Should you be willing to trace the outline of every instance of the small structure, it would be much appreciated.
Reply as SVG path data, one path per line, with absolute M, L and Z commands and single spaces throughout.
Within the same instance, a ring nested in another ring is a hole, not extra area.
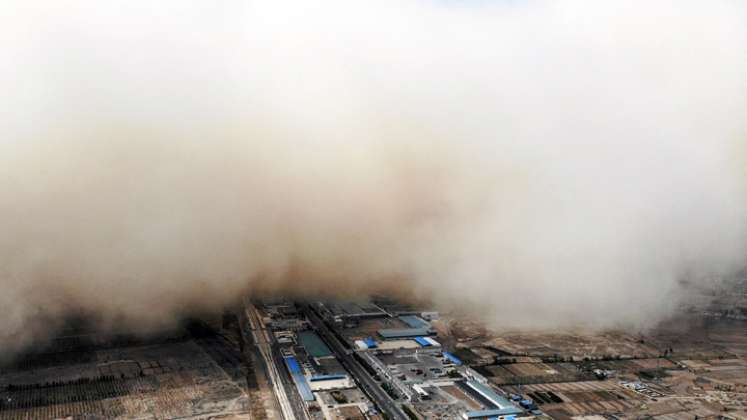
M 422 347 L 430 347 L 433 345 L 430 341 L 426 340 L 426 337 L 415 337 L 414 340 Z
M 463 362 L 451 353 L 445 351 L 441 354 L 443 354 L 444 358 L 454 365 L 459 366 L 463 365 Z
M 523 399 L 519 401 L 520 405 L 520 406 L 528 410 L 534 410 L 538 409 L 538 407 L 534 401 L 530 399 Z
M 428 321 L 438 320 L 440 316 L 439 317 L 439 312 L 431 311 L 429 312 L 422 312 L 421 315 L 422 318 Z
M 426 391 L 425 391 L 421 385 L 417 384 L 416 384 L 412 386 L 413 389 L 421 399 L 426 400 L 430 399 L 430 394 Z
M 437 341 L 430 337 L 422 337 L 423 339 L 429 343 L 433 347 L 441 347 L 441 344 Z
M 295 344 L 296 340 L 295 339 L 295 334 L 290 331 L 275 331 L 274 334 L 276 341 L 280 344 Z

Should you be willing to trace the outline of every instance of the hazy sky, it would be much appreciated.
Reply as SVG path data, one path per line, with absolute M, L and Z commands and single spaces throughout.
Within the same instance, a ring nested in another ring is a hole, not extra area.
M 0 4 L 0 307 L 0 348 L 13 350 L 47 334 L 65 312 L 81 309 L 149 328 L 167 325 L 184 310 L 217 308 L 251 288 L 353 294 L 397 286 L 434 299 L 445 307 L 468 307 L 496 326 L 570 327 L 646 327 L 666 314 L 682 295 L 676 280 L 721 275 L 744 265 L 747 234 L 747 24 L 747 8 L 742 1 L 375 1 L 329 1 L 322 4 L 282 1 L 9 1 Z

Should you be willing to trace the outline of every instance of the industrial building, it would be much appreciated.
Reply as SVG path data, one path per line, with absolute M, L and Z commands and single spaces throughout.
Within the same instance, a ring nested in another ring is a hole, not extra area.
M 441 347 L 440 343 L 430 337 L 415 337 L 414 339 L 421 347 L 426 348 L 430 347 L 439 348 Z
M 406 338 L 414 339 L 416 337 L 428 336 L 435 335 L 435 331 L 430 328 L 396 328 L 394 329 L 382 329 L 378 330 L 378 334 L 380 335 L 382 339 L 387 340 L 405 339 Z
M 298 334 L 298 340 L 305 350 L 307 354 L 315 358 L 332 357 L 332 352 L 329 348 L 316 333 L 310 330 L 306 331 L 303 331 Z
M 492 418 L 504 415 L 518 414 L 523 412 L 522 408 L 517 407 L 508 399 L 499 395 L 488 386 L 473 380 L 469 380 L 459 383 L 461 388 L 469 395 L 473 397 L 487 407 L 491 407 L 487 410 L 472 413 L 483 413 L 478 415 L 485 415 L 485 417 L 470 417 L 473 418 Z M 494 414 L 499 411 L 502 413 L 498 415 Z M 493 413 L 491 416 L 484 413 Z
M 336 358 L 323 358 L 321 359 L 312 359 L 310 365 L 311 375 L 314 376 L 337 375 L 344 375 L 348 374 L 347 370 L 342 366 Z
M 361 350 L 372 349 L 378 348 L 378 344 L 374 339 L 369 337 L 363 340 L 355 340 L 354 343 L 357 349 Z
M 264 320 L 265 324 L 273 331 L 301 331 L 310 328 L 307 321 L 295 318 L 284 318 L 276 317 L 274 318 L 269 318 Z
M 463 419 L 468 420 L 479 420 L 483 419 L 498 420 L 512 420 L 517 414 L 522 414 L 522 410 L 515 407 L 511 408 L 501 409 L 486 410 L 474 411 L 469 411 L 463 414 Z
M 302 398 L 306 401 L 314 401 L 315 398 L 309 385 L 304 375 L 300 366 L 295 358 L 291 356 L 286 356 L 284 359 L 286 366 Z
M 355 384 L 347 374 L 337 374 L 333 375 L 324 375 L 312 376 L 307 380 L 312 391 L 325 391 L 343 389 L 354 388 Z
M 357 325 L 361 320 L 368 319 L 384 318 L 390 316 L 384 310 L 370 302 L 364 303 L 342 302 L 321 302 L 317 304 L 319 311 L 327 320 L 344 327 L 351 327 Z
M 405 315 L 397 317 L 411 328 L 429 328 L 431 327 L 430 323 L 419 317 L 414 315 Z
M 298 309 L 294 303 L 287 301 L 281 300 L 276 302 L 272 302 L 264 301 L 263 306 L 264 309 L 267 314 L 272 317 L 295 317 L 298 313 Z

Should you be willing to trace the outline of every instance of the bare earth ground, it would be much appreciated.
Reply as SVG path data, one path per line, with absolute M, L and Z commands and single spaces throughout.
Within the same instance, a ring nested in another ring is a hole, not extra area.
M 250 404 L 245 382 L 233 378 L 234 372 L 227 372 L 194 340 L 182 342 L 120 348 L 95 351 L 91 362 L 68 366 L 54 366 L 38 369 L 4 372 L 0 376 L 0 396 L 3 402 L 0 419 L 39 419 L 72 417 L 145 419 L 218 417 L 248 420 Z
M 596 415 L 612 415 L 624 419 L 651 418 L 665 420 L 693 419 L 699 417 L 747 419 L 747 322 L 723 319 L 716 319 L 690 314 L 673 319 L 650 331 L 638 333 L 612 332 L 600 333 L 568 332 L 492 332 L 484 330 L 472 320 L 465 321 L 450 319 L 445 316 L 435 325 L 441 334 L 452 334 L 444 342 L 464 360 L 472 365 L 491 382 L 509 393 L 521 394 L 534 400 L 542 411 L 557 419 Z M 598 380 L 595 371 L 605 372 L 609 379 Z

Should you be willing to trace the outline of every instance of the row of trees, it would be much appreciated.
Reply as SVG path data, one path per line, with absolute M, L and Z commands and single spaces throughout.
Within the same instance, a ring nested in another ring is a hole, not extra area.
M 92 384 L 104 382 L 112 382 L 119 379 L 125 379 L 125 375 L 123 373 L 118 377 L 111 375 L 103 375 L 92 378 L 87 377 L 83 377 L 67 381 L 54 381 L 41 383 L 19 384 L 10 384 L 5 387 L 5 391 L 9 392 L 27 390 L 74 385 Z M 141 375 L 142 377 L 142 370 Z

